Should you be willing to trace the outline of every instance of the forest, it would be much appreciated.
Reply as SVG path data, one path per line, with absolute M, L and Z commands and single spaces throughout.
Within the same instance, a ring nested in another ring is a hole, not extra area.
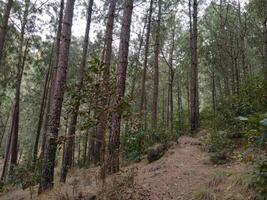
M 66 200 L 267 200 L 267 0 L 0 0 L 0 199 L 7 200 L 47 199 Z

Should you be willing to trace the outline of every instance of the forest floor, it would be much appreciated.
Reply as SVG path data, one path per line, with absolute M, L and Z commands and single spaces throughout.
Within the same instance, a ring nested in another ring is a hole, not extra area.
M 33 199 L 82 199 L 89 200 L 94 199 L 94 194 L 99 199 L 104 199 L 103 196 L 107 196 L 107 200 L 117 199 L 126 200 L 213 200 L 250 200 L 255 199 L 253 192 L 246 185 L 245 179 L 250 167 L 245 164 L 235 161 L 231 161 L 223 165 L 215 165 L 210 162 L 208 154 L 203 150 L 203 146 L 200 138 L 195 138 L 183 136 L 175 143 L 171 147 L 162 158 L 152 163 L 148 163 L 145 159 L 139 163 L 135 163 L 127 167 L 122 168 L 122 172 L 108 178 L 105 192 L 99 190 L 100 180 L 97 178 L 99 169 L 79 169 L 71 172 L 66 185 L 57 185 L 54 190 L 38 197 L 36 195 L 36 191 L 33 195 Z M 26 199 L 30 199 L 30 195 L 29 191 L 16 190 L 0 196 L 0 199 L 14 199 L 18 200 Z

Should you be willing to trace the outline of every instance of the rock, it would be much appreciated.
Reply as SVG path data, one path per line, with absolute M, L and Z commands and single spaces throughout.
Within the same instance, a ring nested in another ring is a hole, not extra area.
M 154 147 L 149 148 L 147 152 L 148 152 L 147 155 L 147 159 L 149 162 L 150 163 L 159 159 L 164 155 L 167 149 L 167 145 L 163 144 L 158 144 L 156 145 L 152 146 Z

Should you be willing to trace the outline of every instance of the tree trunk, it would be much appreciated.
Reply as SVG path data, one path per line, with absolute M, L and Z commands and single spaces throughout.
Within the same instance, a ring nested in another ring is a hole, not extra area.
M 199 108 L 198 87 L 198 65 L 197 44 L 198 34 L 197 25 L 197 21 L 198 21 L 197 17 L 198 11 L 198 7 L 197 0 L 193 0 L 193 21 L 190 33 L 191 37 L 190 42 L 191 40 L 191 74 L 190 95 L 190 127 L 191 131 L 193 131 L 197 129 L 199 125 Z M 191 11 L 190 14 L 191 16 Z
M 239 35 L 240 41 L 240 46 L 241 60 L 243 72 L 244 79 L 245 79 L 246 81 L 249 76 L 249 71 L 248 66 L 246 62 L 246 56 L 245 39 L 247 26 L 246 23 L 246 13 L 245 16 L 244 28 L 243 28 L 241 8 L 240 1 L 238 0 L 238 14 L 240 30 L 239 29 L 240 37 Z
M 7 117 L 4 123 L 3 122 L 3 126 L 2 129 L 3 127 L 2 133 L 0 137 L 0 149 L 2 146 L 2 144 L 4 136 L 6 132 L 8 122 L 10 117 L 10 113 L 8 113 Z
M 146 83 L 147 65 L 148 61 L 149 45 L 150 39 L 151 25 L 151 21 L 153 9 L 153 0 L 150 0 L 150 6 L 148 14 L 148 20 L 146 32 L 146 38 L 145 49 L 144 56 L 143 71 L 141 87 L 141 96 L 140 107 L 140 111 L 141 113 L 145 111 L 145 105 L 146 91 L 145 89 Z
M 133 76 L 131 87 L 130 94 L 130 96 L 133 100 L 134 96 L 134 95 L 136 83 L 138 76 L 137 77 L 138 73 L 138 68 L 139 60 L 143 44 L 144 40 L 144 34 L 147 24 L 148 15 L 146 15 L 144 26 L 142 32 L 140 32 L 140 38 L 139 36 L 140 40 L 139 46 L 138 48 L 137 55 L 135 59 L 130 68 L 135 68 L 134 71 L 135 69 Z
M 13 2 L 13 0 L 8 0 L 3 18 L 3 24 L 1 24 L 0 31 L 0 67 L 2 63 L 2 60 L 4 47 L 6 36 L 8 29 L 8 23 L 9 19 L 12 6 Z
M 72 150 L 75 144 L 75 136 L 77 121 L 80 104 L 80 100 L 79 96 L 75 103 L 75 105 L 71 113 L 69 124 L 67 139 L 65 160 L 63 163 L 60 182 L 66 182 L 66 177 L 68 170 L 71 166 L 72 162 Z M 76 94 L 79 95 L 83 87 L 83 82 L 85 69 L 86 67 L 88 54 L 89 36 L 91 22 L 92 10 L 94 0 L 89 0 L 88 4 L 87 13 L 87 21 L 84 39 L 83 50 L 82 58 L 80 68 L 80 75 L 78 79 L 77 88 Z
M 172 32 L 171 45 L 170 50 L 169 65 L 169 86 L 168 90 L 169 102 L 169 112 L 170 118 L 169 116 L 170 123 L 171 133 L 173 133 L 173 87 L 174 75 L 173 62 L 173 58 L 175 38 L 175 25 L 174 26 Z M 174 19 L 174 24 L 175 24 L 175 20 Z M 173 17 L 175 17 L 174 15 Z
M 15 101 L 14 110 L 12 118 L 13 132 L 10 134 L 12 135 L 11 140 L 10 164 L 10 167 L 9 172 L 12 173 L 12 168 L 17 165 L 18 149 L 18 142 L 19 122 L 20 102 L 20 94 L 21 84 L 24 68 L 28 50 L 29 40 L 28 38 L 25 44 L 25 33 L 28 15 L 30 3 L 30 0 L 25 0 L 25 10 L 24 10 L 22 22 L 20 35 L 19 50 L 18 60 L 17 67 L 16 82 Z
M 48 69 L 45 80 L 43 91 L 41 104 L 40 109 L 39 117 L 37 127 L 36 137 L 35 140 L 33 152 L 33 155 L 32 162 L 34 166 L 36 163 L 38 151 L 39 144 L 39 140 L 43 123 L 44 116 L 45 112 L 45 109 L 47 105 L 47 101 L 49 89 L 50 78 L 52 65 L 52 59 L 50 59 L 50 61 Z M 52 56 L 54 52 L 54 48 L 52 48 L 51 54 Z
M 162 0 L 159 0 L 158 5 L 158 14 L 157 25 L 155 42 L 154 57 L 154 75 L 153 92 L 152 111 L 152 128 L 155 129 L 157 128 L 157 124 L 158 106 L 158 99 L 159 81 L 159 60 L 160 44 L 161 20 L 161 12 Z
M 84 142 L 83 157 L 83 165 L 86 166 L 87 162 L 87 150 L 88 142 L 89 130 L 87 130 L 85 135 Z
M 51 97 L 51 102 L 49 114 L 48 125 L 48 132 L 46 138 L 46 143 L 44 153 L 44 162 L 42 170 L 42 178 L 40 183 L 39 192 L 40 193 L 44 191 L 53 187 L 54 174 L 55 160 L 57 145 L 58 132 L 60 124 L 60 118 L 63 100 L 64 94 L 64 87 L 65 89 L 67 71 L 69 56 L 69 52 L 71 37 L 71 29 L 72 25 L 73 17 L 74 6 L 75 0 L 67 0 L 66 7 L 64 14 L 62 30 L 61 41 L 59 52 L 58 64 L 57 69 L 57 73 L 55 81 L 51 84 L 54 84 L 54 89 L 53 93 Z
M 59 54 L 60 42 L 61 34 L 62 30 L 62 26 L 64 7 L 64 0 L 61 0 L 60 7 L 60 9 L 58 19 L 58 24 L 56 36 L 53 49 L 54 49 L 53 58 L 53 64 L 51 76 L 49 82 L 49 92 L 48 99 L 46 105 L 46 113 L 44 123 L 44 128 L 42 140 L 41 153 L 40 157 L 42 157 L 44 153 L 46 139 L 46 135 L 48 130 L 48 122 L 50 106 L 52 95 L 54 88 L 54 84 L 56 80 L 57 69 L 58 63 Z M 52 80 L 51 78 L 52 76 Z
M 117 0 L 110 0 L 107 23 L 105 35 L 105 44 L 104 53 L 103 58 L 104 56 L 103 64 L 105 68 L 104 75 L 103 75 L 104 80 L 107 84 L 109 83 L 109 79 L 111 64 L 112 52 L 113 32 L 114 23 L 115 15 Z M 104 131 L 107 121 L 101 120 L 100 121 L 99 125 L 97 125 L 97 129 L 95 145 L 94 148 L 95 148 L 92 152 L 96 153 L 90 157 L 95 159 L 94 162 L 99 164 L 101 155 L 101 147 L 102 143 L 101 142 L 103 139 Z M 103 105 L 100 107 L 105 107 L 108 102 L 108 97 L 104 97 L 101 103 L 99 104 Z
M 125 91 L 126 80 L 126 76 L 128 61 L 129 44 L 130 38 L 130 33 L 131 23 L 133 8 L 133 0 L 126 0 L 124 4 L 124 8 L 122 22 L 120 40 L 118 60 L 119 60 L 117 67 L 117 71 L 116 94 L 116 98 L 113 103 L 115 108 L 119 108 L 121 103 L 122 103 Z M 107 165 L 109 173 L 115 173 L 119 171 L 119 158 L 120 138 L 120 134 L 121 118 L 122 112 L 118 111 L 113 114 L 112 118 L 111 133 L 109 137 L 109 143 L 108 154 Z
M 2 172 L 1 177 L 1 181 L 4 181 L 6 177 L 7 174 L 8 164 L 10 156 L 10 150 L 12 135 L 14 127 L 14 122 L 12 119 L 11 129 L 7 139 L 7 143 L 5 151 L 5 156 Z
M 265 19 L 263 21 L 263 33 L 264 49 L 264 64 L 263 68 L 264 78 L 265 96 L 266 98 L 267 96 L 267 13 L 265 13 Z

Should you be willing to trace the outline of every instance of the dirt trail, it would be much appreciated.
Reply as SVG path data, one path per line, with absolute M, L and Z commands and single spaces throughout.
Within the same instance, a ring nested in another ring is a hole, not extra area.
M 253 197 L 249 191 L 236 184 L 238 175 L 246 173 L 247 169 L 246 165 L 239 163 L 233 162 L 223 165 L 216 166 L 209 162 L 208 154 L 203 149 L 199 140 L 194 138 L 184 136 L 179 139 L 178 143 L 174 143 L 162 158 L 152 163 L 148 164 L 146 160 L 122 169 L 123 171 L 130 168 L 136 169 L 136 176 L 133 178 L 135 183 L 130 190 L 135 190 L 143 195 L 133 198 L 133 192 L 126 189 L 116 190 L 115 193 L 129 193 L 128 197 L 118 198 L 124 200 L 252 200 Z M 79 198 L 71 198 L 73 189 L 77 190 L 75 194 L 82 193 L 86 196 L 86 193 L 91 193 L 97 190 L 97 186 L 95 177 L 96 171 L 93 169 L 88 170 L 82 169 L 73 171 L 68 179 L 68 183 L 62 186 L 58 186 L 51 192 L 40 197 L 34 196 L 34 199 L 79 199 Z M 29 199 L 29 191 L 14 191 L 2 196 L 0 194 L 0 199 Z M 61 198 L 64 193 L 68 198 Z M 87 198 L 80 198 L 81 199 L 89 199 L 87 195 Z
M 223 200 L 224 192 L 227 192 L 230 197 L 230 189 L 235 190 L 233 196 L 240 196 L 232 199 L 250 199 L 250 197 L 242 195 L 243 191 L 234 182 L 232 175 L 236 175 L 246 171 L 246 166 L 239 163 L 229 163 L 225 165 L 217 166 L 210 163 L 209 160 L 208 154 L 202 150 L 201 144 L 198 139 L 187 137 L 181 137 L 179 140 L 179 144 L 170 149 L 169 150 L 164 157 L 157 161 L 150 164 L 144 162 L 137 165 L 138 171 L 137 180 L 136 178 L 137 183 L 143 186 L 154 193 L 161 200 L 191 200 L 195 193 L 195 196 L 201 196 L 209 195 L 214 199 Z M 214 180 L 218 182 L 211 189 L 210 183 Z M 215 179 L 219 177 L 220 173 L 222 175 L 220 180 L 215 180 Z M 203 192 L 198 195 L 197 192 L 202 190 L 205 190 Z

